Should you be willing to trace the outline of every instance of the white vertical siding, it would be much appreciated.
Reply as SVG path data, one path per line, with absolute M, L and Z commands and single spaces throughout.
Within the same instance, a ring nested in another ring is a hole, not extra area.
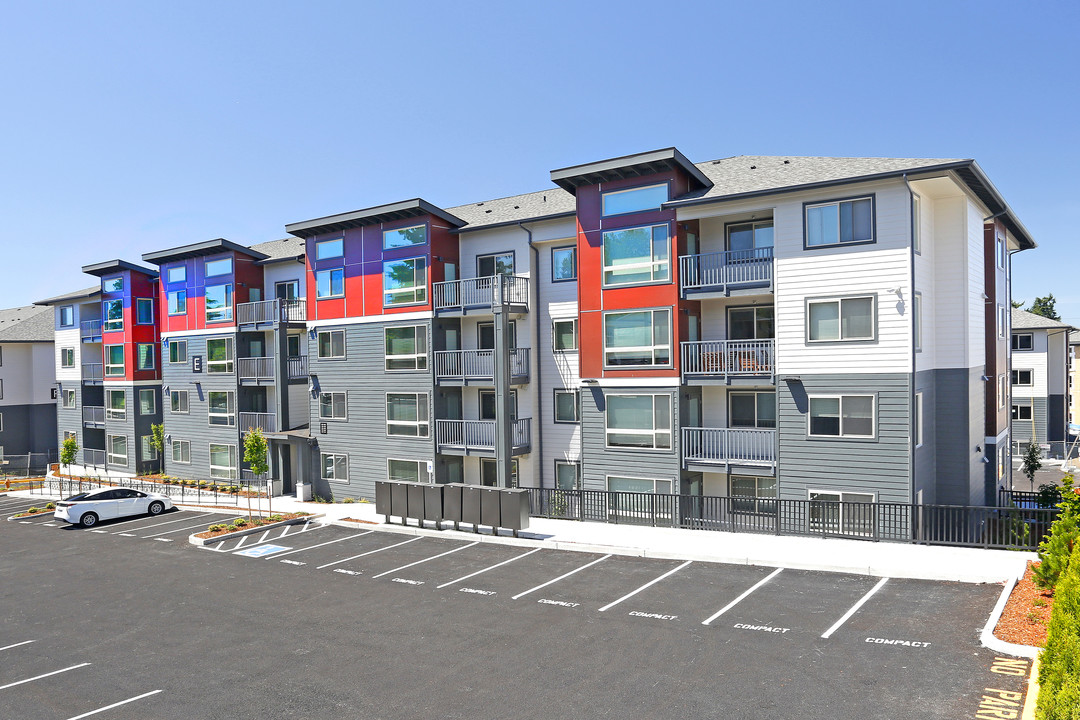
M 966 199 L 966 206 L 966 258 L 968 271 L 966 304 L 968 313 L 967 337 L 968 341 L 966 367 L 974 367 L 984 364 L 986 360 L 985 335 L 986 331 L 985 312 L 986 303 L 984 270 L 985 258 L 984 243 L 983 210 L 972 199 Z

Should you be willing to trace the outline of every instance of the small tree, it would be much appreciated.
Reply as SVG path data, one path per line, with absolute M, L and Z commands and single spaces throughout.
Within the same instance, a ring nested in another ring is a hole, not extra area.
M 1056 311 L 1056 300 L 1052 293 L 1044 297 L 1036 297 L 1027 311 L 1056 321 L 1062 320 Z
M 164 452 L 165 444 L 163 424 L 151 424 L 151 446 L 157 451 L 159 458 L 159 472 L 164 472 Z
M 68 473 L 70 476 L 70 466 L 75 460 L 79 447 L 75 437 L 69 436 L 62 441 L 60 456 L 60 460 L 63 465 L 68 467 Z
M 1034 478 L 1035 474 L 1042 466 L 1041 460 L 1042 452 L 1038 444 L 1032 441 L 1023 457 L 1022 472 L 1028 477 L 1032 490 L 1034 490 Z
M 251 471 L 254 475 L 261 478 L 270 470 L 267 461 L 268 446 L 261 429 L 250 427 L 244 438 L 244 461 L 248 464 Z M 268 512 L 272 512 L 270 487 L 267 483 L 268 507 Z

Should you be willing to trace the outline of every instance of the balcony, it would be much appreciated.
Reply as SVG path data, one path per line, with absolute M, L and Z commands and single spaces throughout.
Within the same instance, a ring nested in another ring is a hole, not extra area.
M 88 428 L 101 429 L 105 428 L 105 408 L 102 406 L 84 406 L 82 409 L 82 417 L 83 427 Z
M 736 250 L 684 256 L 680 256 L 680 289 L 684 298 L 728 297 L 734 294 L 738 295 L 771 292 L 773 287 L 773 247 L 765 247 L 746 250 Z
M 436 442 L 440 453 L 458 455 L 476 455 L 493 457 L 495 453 L 495 420 L 450 420 L 438 419 L 436 423 Z M 512 445 L 512 455 L 528 454 L 531 449 L 531 418 L 520 418 L 514 423 Z
M 83 466 L 102 467 L 106 464 L 106 454 L 105 450 L 84 448 L 81 450 L 82 458 L 82 462 Z
M 92 384 L 97 385 L 103 383 L 103 363 L 84 363 L 82 366 L 82 372 L 81 376 L 83 384 Z
M 714 471 L 728 471 L 733 466 L 765 469 L 774 474 L 776 465 L 776 431 L 772 429 L 710 428 L 682 428 L 682 450 L 684 467 L 689 470 Z
M 272 413 L 244 412 L 239 412 L 239 426 L 241 433 L 245 432 L 252 429 L 258 429 L 265 433 L 277 433 L 276 416 Z
M 453 385 L 490 385 L 494 384 L 495 359 L 493 350 L 469 350 L 439 351 L 435 352 L 435 379 L 438 384 Z M 521 385 L 529 382 L 530 368 L 529 348 L 516 348 L 511 351 L 510 366 L 510 381 L 512 385 Z
M 447 315 L 466 314 L 470 311 L 491 314 L 495 306 L 499 304 L 500 299 L 509 305 L 511 313 L 528 313 L 529 289 L 529 278 L 520 276 L 504 275 L 497 275 L 484 277 L 433 283 L 434 310 L 438 314 Z
M 306 323 L 306 304 L 304 299 L 274 299 L 264 301 L 241 303 L 236 305 L 236 321 L 240 330 L 249 330 L 256 327 L 269 326 L 279 323 Z
M 255 357 L 253 358 L 237 358 L 236 363 L 237 376 L 241 385 L 270 385 L 274 383 L 276 375 L 275 368 L 275 357 Z
M 308 356 L 287 357 L 287 376 L 290 381 L 297 381 L 301 380 L 306 381 L 309 375 L 308 364 Z
M 95 343 L 102 341 L 102 320 L 91 320 L 81 322 L 81 329 L 80 333 L 82 342 Z
M 688 384 L 775 384 L 775 341 L 771 339 L 759 340 L 697 341 L 681 343 L 681 364 L 684 382 Z

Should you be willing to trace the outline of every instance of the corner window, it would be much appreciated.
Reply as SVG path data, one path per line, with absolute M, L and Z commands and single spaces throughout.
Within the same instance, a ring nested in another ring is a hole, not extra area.
M 207 373 L 212 374 L 221 373 L 226 375 L 234 372 L 234 347 L 232 338 L 211 338 L 206 341 L 207 355 Z
M 347 412 L 346 393 L 342 392 L 320 392 L 319 412 L 320 419 L 347 420 Z
M 125 370 L 124 345 L 106 345 L 104 349 L 105 365 L 105 376 L 125 376 Z
M 668 184 L 657 185 L 603 193 L 602 198 L 602 211 L 604 216 L 609 216 L 648 211 L 659 210 L 662 204 L 669 199 Z
M 233 288 L 232 283 L 214 286 L 208 286 L 204 288 L 205 302 L 205 316 L 207 322 L 217 322 L 233 320 Z
M 672 397 L 669 393 L 632 395 L 605 394 L 606 446 L 613 448 L 658 449 L 670 449 L 672 445 Z
M 554 390 L 554 421 L 557 423 L 579 423 L 579 392 L 576 390 Z
M 865 197 L 841 201 L 805 205 L 806 247 L 817 247 L 874 241 L 873 197 Z
M 137 370 L 151 370 L 155 369 L 155 345 L 151 343 L 141 343 L 136 345 Z
M 428 395 L 425 393 L 388 393 L 386 397 L 386 433 L 390 436 L 429 437 Z
M 75 390 L 68 389 L 64 389 L 61 394 L 62 402 L 62 407 L 72 409 L 76 407 L 76 394 Z
M 408 326 L 406 327 L 389 327 L 385 329 L 385 370 L 390 371 L 415 371 L 427 369 L 427 332 L 425 326 Z
M 217 479 L 238 479 L 237 449 L 236 445 L 209 444 L 210 466 L 210 477 Z
M 553 248 L 551 252 L 552 276 L 552 282 L 556 282 L 571 281 L 577 279 L 577 267 L 576 246 L 569 246 L 565 247 Z
M 315 243 L 315 256 L 316 260 L 321 260 L 340 257 L 343 257 L 343 238 L 331 239 L 333 240 L 320 241 Z
M 669 241 L 668 224 L 611 231 L 603 233 L 603 287 L 663 282 L 669 281 Z
M 136 298 L 136 323 L 142 325 L 150 325 L 154 323 L 153 300 L 148 298 Z
M 156 395 L 154 389 L 141 389 L 138 391 L 139 405 L 139 415 L 152 415 L 156 413 Z
M 575 351 L 578 349 L 577 326 L 577 319 L 566 319 L 564 320 L 553 320 L 553 349 L 556 351 Z
M 108 447 L 107 459 L 107 463 L 111 465 L 123 466 L 127 467 L 127 449 L 126 436 L 118 436 L 112 435 L 108 436 L 107 449 Z
M 425 244 L 427 241 L 426 225 L 420 225 L 392 230 L 383 231 L 383 248 L 387 250 L 391 249 Z
M 1024 405 L 1012 404 L 1011 419 L 1014 420 L 1031 421 L 1033 418 L 1033 407 L 1030 405 Z
M 345 330 L 331 330 L 329 331 L 319 331 L 317 337 L 317 356 L 321 359 L 337 359 L 345 357 Z
M 875 336 L 875 298 L 871 296 L 821 300 L 807 300 L 807 342 L 844 341 L 860 341 L 873 340 Z
M 171 412 L 177 414 L 189 414 L 189 391 L 185 390 L 172 390 L 170 397 L 170 402 Z
M 558 490 L 575 490 L 580 489 L 580 462 L 567 460 L 555 459 L 555 485 Z
M 348 483 L 348 460 L 347 455 L 342 454 L 320 453 L 320 465 L 322 470 L 321 475 L 322 479 L 333 482 L 342 483 Z
M 166 272 L 166 283 L 175 283 L 186 282 L 186 267 L 185 265 L 169 267 Z
M 213 426 L 235 426 L 235 396 L 233 392 L 215 391 L 209 391 L 207 395 L 208 399 L 208 425 Z
M 336 268 L 316 272 L 316 299 L 324 299 L 344 296 L 344 268 Z
M 174 440 L 172 443 L 172 461 L 175 463 L 186 464 L 190 464 L 190 441 L 184 440 Z
M 230 275 L 233 271 L 233 260 L 229 257 L 219 259 L 205 261 L 205 276 L 209 277 L 225 275 Z
M 423 257 L 390 261 L 383 264 L 384 306 L 389 307 L 393 306 L 414 304 L 426 302 L 427 297 L 426 292 L 427 286 L 426 261 Z
M 107 278 L 102 280 L 102 292 L 105 293 L 122 292 L 124 289 L 124 280 L 122 276 Z
M 61 348 L 60 352 L 61 358 L 61 368 L 75 368 L 75 353 L 74 348 Z
M 169 346 L 169 364 L 182 364 L 187 362 L 187 340 L 170 340 L 168 344 Z
M 186 290 L 181 290 L 177 291 L 171 291 L 167 293 L 168 307 L 168 315 L 183 315 L 187 313 L 187 294 Z
M 871 395 L 845 395 L 809 397 L 809 435 L 819 437 L 872 438 L 875 432 L 874 414 L 875 396 Z
M 671 364 L 671 347 L 670 309 L 626 312 L 610 312 L 604 314 L 604 363 L 606 367 L 665 367 Z
M 123 330 L 123 300 L 111 300 L 103 302 L 103 315 L 104 319 L 103 328 L 106 332 Z
M 421 461 L 392 459 L 387 459 L 387 478 L 391 481 L 420 482 L 428 482 L 428 474 L 425 467 Z
M 106 417 L 110 420 L 126 420 L 126 397 L 125 390 L 108 390 L 106 393 Z
M 1033 333 L 1019 333 L 1012 335 L 1011 344 L 1012 350 L 1017 351 L 1029 351 L 1033 350 Z
M 69 305 L 70 306 L 63 306 L 59 308 L 60 324 L 61 327 L 70 327 L 74 325 L 74 307 Z
M 1033 371 L 1030 369 L 1013 369 L 1011 372 L 1012 385 L 1017 386 L 1033 386 Z

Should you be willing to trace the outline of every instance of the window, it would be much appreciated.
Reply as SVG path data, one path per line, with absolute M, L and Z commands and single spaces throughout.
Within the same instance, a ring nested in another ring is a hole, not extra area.
M 479 414 L 481 420 L 496 420 L 496 402 L 494 390 L 479 390 Z M 516 421 L 518 404 L 517 399 L 517 390 L 510 390 L 510 402 L 511 422 Z
M 326 453 L 320 453 L 321 467 L 321 477 L 325 480 L 341 483 L 348 483 L 348 462 L 347 455 Z
M 387 459 L 387 478 L 391 481 L 422 482 L 427 482 L 429 479 L 425 464 L 421 461 L 407 460 Z
M 74 348 L 62 348 L 60 352 L 61 356 L 61 368 L 75 368 L 75 355 Z
M 60 327 L 70 327 L 74 325 L 74 311 L 73 306 L 63 306 L 59 308 L 60 320 Z
M 498 468 L 497 461 L 493 458 L 480 458 L 480 471 L 481 485 L 490 487 L 494 487 L 498 486 Z M 510 463 L 510 470 L 509 487 L 514 488 L 519 487 L 518 472 L 518 460 L 512 459 Z
M 655 210 L 660 210 L 661 204 L 669 200 L 667 184 L 656 185 L 626 190 L 603 193 L 602 198 L 602 211 L 604 216 L 608 216 Z
M 141 450 L 141 456 L 144 461 L 154 460 L 158 459 L 157 449 L 152 445 L 152 436 L 147 435 L 140 438 Z
M 63 389 L 61 395 L 62 403 L 62 407 L 71 409 L 76 407 L 76 394 L 75 390 L 69 389 Z
M 154 323 L 153 300 L 148 298 L 136 298 L 136 324 L 147 325 Z
M 396 260 L 383 263 L 384 306 L 394 306 L 426 302 L 426 261 L 423 257 L 410 259 Z
M 607 394 L 605 398 L 606 402 L 606 446 L 615 448 L 668 449 L 672 447 L 672 425 L 671 412 L 672 396 L 668 394 L 657 394 L 625 395 Z
M 1011 417 L 1013 421 L 1020 420 L 1029 421 L 1033 419 L 1033 409 L 1031 405 L 1021 405 L 1013 404 L 1012 406 Z
M 166 272 L 167 283 L 173 283 L 186 282 L 186 266 L 182 265 L 168 268 Z
M 102 292 L 106 293 L 119 292 L 123 291 L 124 287 L 124 280 L 122 276 L 104 279 L 102 283 Z
M 912 434 L 915 441 L 915 447 L 921 447 L 923 444 L 923 392 L 917 392 L 915 396 L 915 403 L 913 419 L 913 430 Z
M 827 492 L 808 490 L 808 497 L 810 501 L 810 526 L 812 530 L 823 531 L 829 530 L 851 534 L 868 534 L 874 531 L 877 513 L 874 507 L 875 495 L 867 493 L 839 492 Z
M 171 412 L 178 414 L 189 414 L 189 391 L 185 390 L 172 390 L 170 398 L 171 404 Z
M 112 465 L 127 466 L 127 440 L 126 436 L 112 435 L 108 437 L 108 444 L 107 463 Z
M 171 291 L 167 293 L 168 305 L 168 315 L 183 315 L 187 313 L 187 294 L 186 290 L 181 290 L 177 291 Z
M 235 416 L 234 393 L 223 391 L 208 391 L 208 425 L 213 426 L 235 426 Z
M 835 202 L 805 205 L 806 239 L 806 247 L 818 247 L 842 244 L 874 241 L 873 224 L 873 199 L 868 197 Z
M 552 275 L 552 281 L 556 282 L 571 281 L 577 279 L 577 269 L 576 246 L 568 246 L 551 249 Z
M 774 243 L 774 225 L 772 220 L 765 220 L 727 225 L 728 250 L 734 253 L 729 260 L 735 262 L 744 261 L 771 256 L 754 251 L 764 248 L 772 248 Z
M 554 390 L 554 421 L 557 423 L 575 423 L 579 422 L 579 391 L 575 390 Z
M 1013 334 L 1011 340 L 1011 346 L 1013 351 L 1029 351 L 1033 350 L 1033 334 L 1029 333 L 1022 333 L 1020 334 Z
M 427 369 L 427 331 L 425 326 L 407 326 L 405 327 L 389 327 L 385 329 L 385 370 L 390 371 L 414 371 Z
M 575 490 L 579 489 L 580 483 L 580 462 L 558 459 L 554 461 L 555 465 L 555 480 L 556 488 L 560 490 Z
M 316 299 L 324 299 L 344 296 L 344 269 L 340 268 L 335 268 L 316 272 Z
M 759 306 L 761 307 L 731 308 L 728 312 L 728 337 L 732 340 L 772 339 L 775 335 L 774 326 L 774 308 L 770 306 Z
M 206 261 L 205 266 L 205 276 L 209 277 L 232 274 L 233 266 L 232 258 L 227 257 L 219 259 Z
M 856 341 L 873 340 L 875 336 L 875 296 L 806 301 L 808 322 L 807 335 L 808 342 L 839 341 Z
M 1013 369 L 1011 372 L 1011 377 L 1012 385 L 1017 386 L 1033 386 L 1033 371 L 1029 369 Z
M 125 376 L 125 370 L 124 345 L 106 345 L 104 349 L 105 365 L 105 376 Z
M 428 394 L 424 393 L 388 393 L 386 403 L 387 435 L 394 436 L 428 437 L 429 433 Z
M 917 353 L 922 350 L 922 297 L 920 293 L 913 293 L 913 327 L 914 347 Z
M 1005 338 L 1008 325 L 1008 316 L 1004 305 L 999 304 L 997 309 L 998 327 L 998 337 Z
M 208 286 L 204 289 L 206 321 L 211 322 L 229 321 L 233 316 L 233 284 L 223 284 L 225 285 Z
M 234 479 L 238 478 L 237 465 L 237 449 L 235 445 L 215 444 L 209 444 L 210 462 L 210 474 L 212 478 L 223 479 Z
M 771 477 L 748 477 L 732 476 L 730 480 L 730 494 L 732 498 L 732 510 L 736 512 L 775 514 L 777 492 L 776 479 Z
M 836 437 L 865 438 L 873 437 L 875 430 L 874 415 L 875 395 L 847 395 L 841 396 L 809 397 L 809 436 Z
M 139 401 L 139 413 L 142 415 L 153 415 L 156 411 L 156 398 L 154 389 L 140 389 L 138 393 Z
M 213 374 L 222 373 L 226 374 L 233 373 L 234 349 L 232 338 L 211 338 L 206 341 L 207 355 L 207 373 Z
M 610 312 L 604 314 L 604 364 L 609 367 L 638 366 L 669 366 L 671 362 L 671 351 L 670 309 L 625 312 Z
M 275 294 L 276 298 L 286 300 L 293 300 L 299 298 L 299 281 L 296 280 L 275 282 Z
M 495 327 L 493 322 L 482 322 L 477 324 L 477 331 L 478 349 L 485 350 L 493 350 L 495 347 Z M 509 340 L 510 348 L 513 349 L 517 347 L 516 338 L 516 321 L 512 320 L 508 322 Z
M 1006 376 L 1003 374 L 998 376 L 998 408 L 1001 409 L 1005 408 L 1007 401 L 1008 394 L 1006 384 Z
M 187 340 L 171 340 L 169 343 L 169 364 L 182 364 L 187 362 Z
M 324 419 L 343 420 L 347 419 L 347 413 L 346 392 L 320 392 L 319 413 L 320 419 Z
M 667 224 L 603 232 L 603 283 L 604 287 L 661 282 L 669 280 L 669 237 Z
M 775 392 L 730 392 L 729 397 L 729 426 L 735 428 L 754 428 L 767 429 L 776 427 L 776 397 Z
M 151 343 L 141 343 L 136 345 L 137 365 L 137 370 L 153 370 L 155 367 L 155 345 Z
M 577 319 L 566 319 L 564 320 L 553 320 L 553 349 L 556 351 L 576 351 L 578 348 L 577 331 Z
M 190 441 L 184 440 L 174 440 L 172 443 L 172 461 L 176 463 L 190 464 Z
M 1004 238 L 998 237 L 996 240 L 996 253 L 997 267 L 1003 270 L 1006 266 L 1007 254 L 1006 244 Z
M 421 245 L 427 242 L 426 225 L 420 225 L 392 230 L 383 231 L 383 249 L 389 249 Z
M 104 331 L 119 331 L 123 329 L 123 300 L 111 300 L 103 302 L 103 314 L 104 320 L 103 327 Z
M 672 481 L 668 479 L 659 479 L 613 476 L 606 477 L 608 491 L 615 492 L 625 492 L 671 494 L 672 486 Z
M 63 436 L 63 440 L 65 441 L 69 439 L 77 440 L 77 436 L 76 432 L 72 431 L 64 431 Z M 2 430 L 2 422 L 0 422 L 0 430 Z
M 318 357 L 322 359 L 345 358 L 345 330 L 318 331 Z
M 287 357 L 292 358 L 301 357 L 301 342 L 302 336 L 293 334 L 287 336 Z
M 514 271 L 515 261 L 514 254 L 511 252 L 480 256 L 476 256 L 477 278 L 491 277 L 497 275 L 513 275 Z
M 321 241 L 315 243 L 315 254 L 316 260 L 322 260 L 332 258 L 343 257 L 343 238 Z
M 918 195 L 912 194 L 912 229 L 913 247 L 916 252 L 921 252 L 921 201 Z
M 106 390 L 106 418 L 112 420 L 126 420 L 126 396 L 124 390 Z

